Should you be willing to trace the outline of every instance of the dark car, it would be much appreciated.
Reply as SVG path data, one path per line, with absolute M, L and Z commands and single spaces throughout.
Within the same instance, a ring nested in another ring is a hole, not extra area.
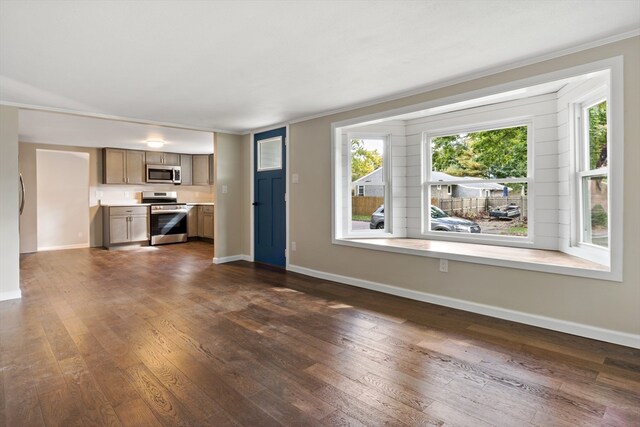
M 511 204 L 501 207 L 489 210 L 489 216 L 492 218 L 507 219 L 518 218 L 521 214 L 520 209 L 518 205 L 511 203 Z
M 431 206 L 431 231 L 448 231 L 457 232 L 480 233 L 482 228 L 476 223 L 466 219 L 450 216 L 439 208 L 435 206 Z M 372 215 L 370 225 L 370 229 L 384 229 L 384 205 L 381 205 Z

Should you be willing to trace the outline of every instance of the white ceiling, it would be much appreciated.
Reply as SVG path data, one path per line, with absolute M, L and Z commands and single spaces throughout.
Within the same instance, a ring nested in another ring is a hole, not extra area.
M 35 1 L 0 1 L 0 102 L 100 114 L 208 129 L 220 129 L 240 132 L 381 99 L 608 37 L 640 28 L 640 0 L 580 0 L 354 1 Z
M 208 154 L 213 153 L 213 134 L 209 132 L 110 120 L 33 110 L 20 110 L 19 123 L 20 141 L 25 142 L 87 147 L 107 147 L 200 154 Z M 162 148 L 149 148 L 145 142 L 149 140 L 160 140 L 166 142 Z

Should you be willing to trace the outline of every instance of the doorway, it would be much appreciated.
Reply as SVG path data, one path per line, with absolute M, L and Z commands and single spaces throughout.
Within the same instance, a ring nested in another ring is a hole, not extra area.
M 36 154 L 37 234 L 37 251 L 89 247 L 89 153 L 37 149 Z
M 256 262 L 264 263 L 284 268 L 286 264 L 286 203 L 285 199 L 286 187 L 286 127 L 254 134 L 254 199 L 253 203 L 254 211 L 254 258 Z

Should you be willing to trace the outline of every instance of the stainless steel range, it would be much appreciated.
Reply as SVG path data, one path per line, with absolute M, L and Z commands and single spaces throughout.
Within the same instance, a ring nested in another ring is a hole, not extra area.
M 142 203 L 150 203 L 150 233 L 151 237 L 150 244 L 155 245 L 170 243 L 186 242 L 188 237 L 187 232 L 187 219 L 188 211 L 185 203 L 177 203 L 177 192 L 164 192 L 142 191 Z

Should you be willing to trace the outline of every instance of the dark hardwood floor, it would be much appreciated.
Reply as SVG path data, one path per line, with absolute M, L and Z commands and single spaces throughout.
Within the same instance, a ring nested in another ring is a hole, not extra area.
M 8 426 L 158 426 L 394 425 L 527 426 L 640 426 L 640 351 L 333 283 L 242 262 L 223 265 L 211 265 L 212 246 L 199 242 L 117 251 L 96 249 L 43 252 L 21 258 L 23 299 L 0 302 L 0 424 Z

